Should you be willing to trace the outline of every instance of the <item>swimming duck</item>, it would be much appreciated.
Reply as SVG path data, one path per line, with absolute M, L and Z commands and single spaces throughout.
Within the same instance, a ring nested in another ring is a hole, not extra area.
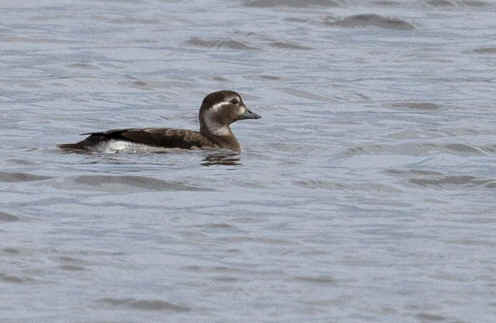
M 163 151 L 169 148 L 194 149 L 228 149 L 238 152 L 242 150 L 230 127 L 233 122 L 245 119 L 258 119 L 262 117 L 249 110 L 245 105 L 240 95 L 234 91 L 224 90 L 211 93 L 204 98 L 199 111 L 200 131 L 168 128 L 139 128 L 115 129 L 102 132 L 83 133 L 89 136 L 80 142 L 72 144 L 61 144 L 57 147 L 67 151 L 114 152 Z

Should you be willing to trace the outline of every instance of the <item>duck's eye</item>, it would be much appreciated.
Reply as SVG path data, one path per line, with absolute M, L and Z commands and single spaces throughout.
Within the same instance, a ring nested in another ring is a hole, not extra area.
M 239 100 L 237 98 L 233 98 L 230 102 L 235 105 L 239 104 Z

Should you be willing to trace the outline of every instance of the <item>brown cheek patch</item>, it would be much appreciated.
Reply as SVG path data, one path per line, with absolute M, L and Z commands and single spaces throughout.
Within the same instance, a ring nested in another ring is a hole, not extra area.
M 238 119 L 240 115 L 240 109 L 238 108 L 236 109 L 231 109 L 230 117 L 230 121 L 233 121 Z
M 233 108 L 228 107 L 224 107 L 224 109 L 218 114 L 217 118 L 216 118 L 219 123 L 224 125 L 229 124 L 234 120 L 236 119 L 236 113 Z

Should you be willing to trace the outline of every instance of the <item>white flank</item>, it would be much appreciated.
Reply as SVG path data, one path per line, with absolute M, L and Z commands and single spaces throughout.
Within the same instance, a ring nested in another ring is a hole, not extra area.
M 128 141 L 120 140 L 116 140 L 110 139 L 112 140 L 107 141 L 95 146 L 95 150 L 99 152 L 108 153 L 113 153 L 126 152 L 133 153 L 154 152 L 160 152 L 167 151 L 167 148 L 161 147 L 155 147 L 142 144 L 134 143 Z

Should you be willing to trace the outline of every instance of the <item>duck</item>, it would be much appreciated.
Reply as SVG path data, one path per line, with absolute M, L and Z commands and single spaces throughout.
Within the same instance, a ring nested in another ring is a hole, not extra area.
M 202 102 L 199 112 L 199 119 L 200 127 L 199 131 L 185 129 L 165 128 L 134 128 L 116 129 L 100 132 L 90 132 L 81 134 L 89 136 L 78 143 L 61 144 L 57 146 L 64 151 L 79 152 L 155 152 L 176 148 L 187 150 L 200 149 L 226 149 L 236 152 L 241 152 L 241 147 L 231 128 L 231 124 L 239 120 L 252 119 L 261 119 L 260 115 L 249 110 L 245 104 L 240 94 L 230 90 L 221 90 L 206 95 Z

